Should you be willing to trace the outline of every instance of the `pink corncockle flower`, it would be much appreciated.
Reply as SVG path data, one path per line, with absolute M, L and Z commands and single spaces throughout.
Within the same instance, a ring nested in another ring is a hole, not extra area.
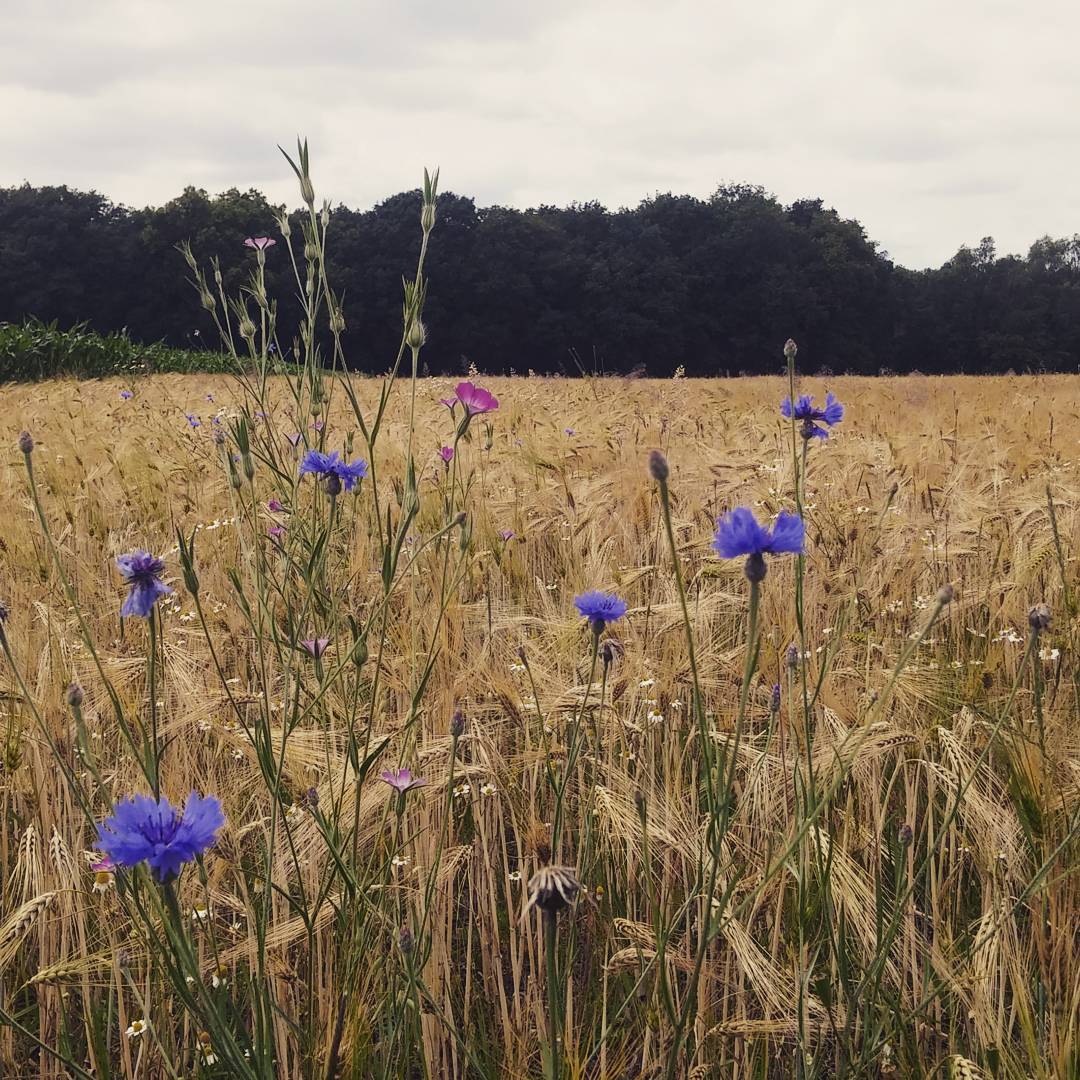
M 457 398 L 446 398 L 440 399 L 439 403 L 447 407 L 451 412 L 453 414 L 458 403 Z
M 410 789 L 427 785 L 427 779 L 414 778 L 410 770 L 406 768 L 388 769 L 379 774 L 379 779 L 402 795 Z
M 286 532 L 284 527 L 275 525 L 268 529 L 268 535 L 275 540 L 280 540 L 285 536 Z
M 470 416 L 489 412 L 498 409 L 499 401 L 488 391 L 467 381 L 458 384 L 455 390 L 456 397 Z
M 277 244 L 275 239 L 267 237 L 249 237 L 244 240 L 244 246 L 262 251 Z
M 443 446 L 439 451 L 439 455 L 443 462 L 448 464 L 454 458 L 454 449 L 448 446 Z
M 276 498 L 272 498 L 268 501 L 267 506 L 268 510 L 275 513 L 280 513 L 285 511 L 285 508 L 281 502 Z
M 317 432 L 322 432 L 325 423 L 321 420 L 316 420 L 310 427 Z
M 301 644 L 310 655 L 318 660 L 325 652 L 329 644 L 329 638 L 315 638 L 301 640 Z
M 504 542 L 508 542 L 516 536 L 515 532 L 510 529 L 501 529 L 498 534 Z
M 302 433 L 297 433 L 293 435 L 287 435 L 286 438 L 291 444 L 295 449 L 299 444 L 302 438 Z

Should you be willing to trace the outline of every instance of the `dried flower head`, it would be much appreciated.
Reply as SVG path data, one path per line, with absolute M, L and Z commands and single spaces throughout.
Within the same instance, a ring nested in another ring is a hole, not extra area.
M 1045 604 L 1039 604 L 1034 606 L 1029 610 L 1028 617 L 1029 624 L 1033 631 L 1039 632 L 1047 630 L 1051 626 L 1052 616 L 1049 607 Z
M 544 866 L 530 878 L 527 886 L 528 898 L 525 911 L 535 907 L 549 914 L 557 914 L 572 904 L 581 890 L 581 886 L 574 868 L 561 866 Z

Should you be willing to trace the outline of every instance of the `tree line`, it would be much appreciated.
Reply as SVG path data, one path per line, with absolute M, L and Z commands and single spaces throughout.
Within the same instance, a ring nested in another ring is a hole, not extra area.
M 706 199 L 666 194 L 614 212 L 595 202 L 524 210 L 477 206 L 471 197 L 441 194 L 428 262 L 427 341 L 422 357 L 432 372 L 454 373 L 471 363 L 486 372 L 642 372 L 665 377 L 681 366 L 690 375 L 775 373 L 784 339 L 794 337 L 809 369 L 872 374 L 882 370 L 987 373 L 1015 370 L 1075 370 L 1080 364 L 1080 237 L 1036 240 L 1025 257 L 997 255 L 992 238 L 962 249 L 939 268 L 913 272 L 894 263 L 858 224 L 811 198 L 784 205 L 761 187 L 728 184 Z M 125 328 L 137 340 L 198 348 L 217 347 L 213 325 L 184 281 L 187 271 L 175 245 L 188 240 L 200 261 L 219 257 L 227 290 L 234 295 L 249 279 L 251 254 L 242 244 L 246 236 L 277 235 L 274 208 L 260 192 L 231 190 L 213 197 L 192 187 L 160 208 L 133 209 L 118 205 L 96 192 L 24 185 L 0 190 L 0 321 L 18 322 L 30 317 L 109 332 Z M 420 242 L 420 192 L 394 195 L 369 210 L 334 207 L 326 251 L 330 282 L 344 301 L 346 356 L 356 369 L 382 372 L 395 354 L 400 334 L 402 278 L 413 273 Z M 279 300 L 279 325 L 286 334 L 297 322 L 296 286 L 283 242 L 267 252 L 268 291 Z

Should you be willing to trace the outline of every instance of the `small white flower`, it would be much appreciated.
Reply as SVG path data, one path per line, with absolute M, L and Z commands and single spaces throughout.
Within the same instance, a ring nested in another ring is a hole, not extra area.
M 639 683 L 639 688 L 646 689 L 651 687 L 655 685 L 655 679 L 650 677 L 642 680 Z
M 393 868 L 399 868 L 407 865 L 410 861 L 410 857 L 406 855 L 395 855 L 391 861 Z
M 664 719 L 664 713 L 650 709 L 647 714 L 647 720 L 650 724 L 657 725 L 663 723 Z
M 212 986 L 216 989 L 227 985 L 227 968 L 223 965 L 219 965 L 212 974 L 211 978 Z
M 522 663 L 514 662 L 510 664 L 510 671 L 513 673 L 521 673 L 527 671 L 526 665 Z
M 93 892 L 99 894 L 108 894 L 115 886 L 115 877 L 112 871 L 105 869 L 99 869 L 94 871 L 94 881 L 92 887 Z
M 143 1019 L 136 1019 L 126 1028 L 126 1033 L 129 1038 L 137 1038 L 143 1034 L 148 1028 L 148 1022 Z
M 1055 647 L 1051 648 L 1041 648 L 1039 654 L 1041 660 L 1048 661 L 1056 661 L 1060 656 L 1060 650 Z
M 481 787 L 480 791 L 482 796 L 489 796 L 495 794 L 498 790 L 495 784 L 490 782 L 485 782 Z
M 454 787 L 453 792 L 454 797 L 463 797 L 468 796 L 471 792 L 471 786 L 468 782 L 464 782 Z
M 191 912 L 191 919 L 197 923 L 203 922 L 209 919 L 210 912 L 206 904 L 199 902 L 194 905 Z
M 513 882 L 520 882 L 523 873 L 519 870 L 515 870 L 510 872 L 508 876 L 509 880 Z

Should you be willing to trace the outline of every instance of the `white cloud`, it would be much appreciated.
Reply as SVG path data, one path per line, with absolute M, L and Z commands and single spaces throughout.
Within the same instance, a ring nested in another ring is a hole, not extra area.
M 989 0 L 915 1 L 900 5 L 814 0 L 757 3 L 611 0 L 517 4 L 485 1 L 372 3 L 210 0 L 81 0 L 7 0 L 0 44 L 0 101 L 8 150 L 0 163 L 0 183 L 62 183 L 99 190 L 128 204 L 161 203 L 190 183 L 210 189 L 258 186 L 276 201 L 297 202 L 294 186 L 275 147 L 302 132 L 311 138 L 315 179 L 324 194 L 359 208 L 417 183 L 423 165 L 440 164 L 444 187 L 488 201 L 521 206 L 597 198 L 608 206 L 629 205 L 659 190 L 707 195 L 723 180 L 760 183 L 784 200 L 816 195 L 862 224 L 898 260 L 913 267 L 940 263 L 961 245 L 993 233 L 1001 250 L 1023 251 L 1038 235 L 1080 232 L 1080 192 L 1072 179 L 1080 162 L 1079 76 L 1071 54 L 1080 29 L 1080 8 L 1044 0 L 1026 6 Z

